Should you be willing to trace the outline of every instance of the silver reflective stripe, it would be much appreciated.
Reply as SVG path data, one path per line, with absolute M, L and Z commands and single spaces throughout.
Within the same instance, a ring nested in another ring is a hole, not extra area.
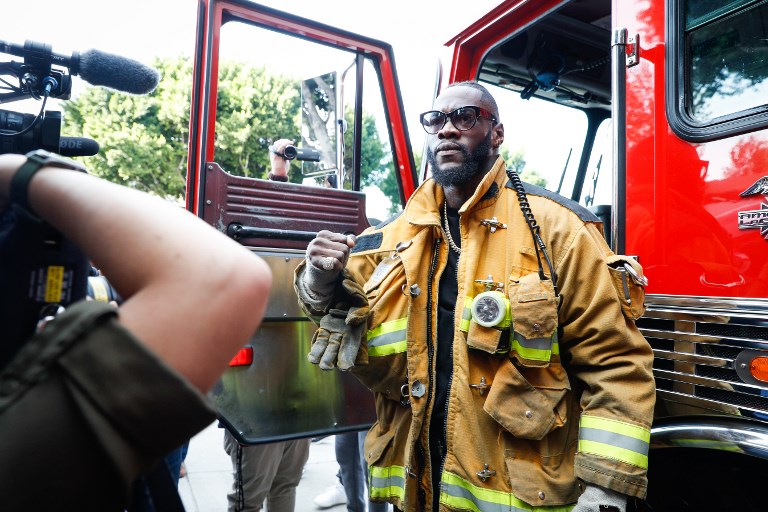
M 459 507 L 480 512 L 530 512 L 531 509 L 520 509 L 509 504 L 495 503 L 483 501 L 473 495 L 469 489 L 456 485 L 446 484 L 444 481 L 441 485 L 441 502 L 449 504 L 457 508 Z
M 368 340 L 369 347 L 378 347 L 386 345 L 394 344 L 405 340 L 405 331 L 403 330 L 381 334 Z
M 468 510 L 476 512 L 571 512 L 575 505 L 542 506 L 540 507 L 532 506 L 521 500 L 511 493 L 479 487 L 456 475 L 445 471 L 442 475 L 440 503 L 459 510 Z
M 521 334 L 515 331 L 515 339 L 520 345 L 526 349 L 540 350 L 545 351 L 550 351 L 552 344 L 552 338 L 527 338 Z
M 618 433 L 595 429 L 582 426 L 579 433 L 580 440 L 589 441 L 594 441 L 620 448 L 643 454 L 647 454 L 649 446 L 648 443 L 642 440 L 626 436 Z
M 394 496 L 403 500 L 405 493 L 405 469 L 401 466 L 379 467 L 373 466 L 369 466 L 369 493 L 371 498 L 386 498 Z
M 650 439 L 650 429 L 637 425 L 614 419 L 604 418 L 587 414 L 583 414 L 580 419 L 578 450 L 581 453 L 605 457 L 631 464 L 644 469 L 648 469 L 648 454 Z

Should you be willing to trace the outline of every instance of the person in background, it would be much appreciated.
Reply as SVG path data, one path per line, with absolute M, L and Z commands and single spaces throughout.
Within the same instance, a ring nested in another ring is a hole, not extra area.
M 3 510 L 96 510 L 109 512 L 125 510 L 132 482 L 214 419 L 215 411 L 206 395 L 237 352 L 261 323 L 271 287 L 271 271 L 264 261 L 190 213 L 156 197 L 90 176 L 73 162 L 40 150 L 26 155 L 0 154 L 0 242 L 7 243 L 7 229 L 21 218 L 47 223 L 78 247 L 103 272 L 124 300 L 119 309 L 103 302 L 82 300 L 71 304 L 42 326 L 0 370 L 0 492 Z
M 290 162 L 285 156 L 285 148 L 290 145 L 294 145 L 293 141 L 289 139 L 279 139 L 269 146 L 269 153 L 271 168 L 267 178 L 272 181 L 289 182 Z
M 348 370 L 375 393 L 377 419 L 366 437 L 366 454 L 371 476 L 370 497 L 407 511 L 520 510 L 624 511 L 629 498 L 646 496 L 649 441 L 655 398 L 651 348 L 634 323 L 642 315 L 645 281 L 640 265 L 630 258 L 613 254 L 605 242 L 599 220 L 585 208 L 545 189 L 523 183 L 498 154 L 505 134 L 497 104 L 487 89 L 475 81 L 450 84 L 419 119 L 427 135 L 427 157 L 432 175 L 412 194 L 402 214 L 355 237 L 322 230 L 308 246 L 305 259 L 296 270 L 295 289 L 306 314 L 320 321 L 308 359 L 322 368 Z
M 261 510 L 266 499 L 269 512 L 293 512 L 296 499 L 296 488 L 300 482 L 304 466 L 309 456 L 310 439 L 301 439 L 256 445 L 242 445 L 225 427 L 224 436 L 224 449 L 231 459 L 234 479 L 232 491 L 228 495 L 228 512 L 253 512 Z M 269 148 L 271 166 L 269 180 L 287 182 L 290 170 L 290 162 L 284 155 L 285 146 L 294 143 L 288 139 L 279 139 Z
M 314 498 L 314 502 L 317 507 L 323 509 L 346 503 L 347 512 L 366 512 L 366 503 L 368 512 L 387 512 L 389 508 L 388 504 L 367 501 L 367 488 L 368 474 L 364 451 L 365 431 L 340 434 L 335 435 L 335 456 L 340 468 L 336 475 L 337 479 L 336 483 Z

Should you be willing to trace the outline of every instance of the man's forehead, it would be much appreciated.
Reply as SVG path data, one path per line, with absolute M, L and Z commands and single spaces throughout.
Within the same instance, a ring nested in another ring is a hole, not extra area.
M 465 86 L 454 86 L 443 91 L 434 102 L 434 108 L 443 110 L 456 108 L 469 105 L 474 105 L 486 108 L 482 102 L 482 92 L 473 88 Z

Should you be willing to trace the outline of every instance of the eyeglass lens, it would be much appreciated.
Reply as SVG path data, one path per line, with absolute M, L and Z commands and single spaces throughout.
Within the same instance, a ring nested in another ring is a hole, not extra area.
M 422 115 L 422 123 L 426 131 L 431 134 L 435 134 L 443 128 L 449 118 L 454 127 L 462 132 L 471 129 L 477 123 L 477 113 L 471 108 L 463 107 L 448 113 L 437 111 L 431 111 Z

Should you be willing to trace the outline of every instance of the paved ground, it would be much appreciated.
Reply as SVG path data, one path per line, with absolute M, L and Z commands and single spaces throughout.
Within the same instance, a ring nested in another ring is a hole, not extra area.
M 179 481 L 179 492 L 187 512 L 227 512 L 227 493 L 232 487 L 232 472 L 230 460 L 223 448 L 223 430 L 214 423 L 191 440 L 185 464 L 187 469 L 187 476 Z M 336 474 L 338 467 L 335 459 L 334 438 L 331 436 L 311 444 L 309 458 L 300 484 L 297 490 L 297 501 L 295 512 L 314 512 L 318 510 L 313 501 L 314 497 L 336 482 Z M 346 506 L 339 505 L 325 510 L 332 512 L 346 512 Z

